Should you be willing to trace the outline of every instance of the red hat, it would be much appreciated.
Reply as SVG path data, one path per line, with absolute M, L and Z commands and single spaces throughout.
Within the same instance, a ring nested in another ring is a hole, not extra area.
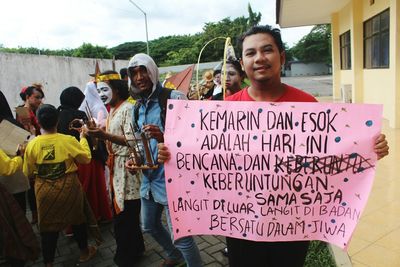
M 20 92 L 22 94 L 24 94 L 27 89 L 29 86 L 25 86 L 27 87 L 23 87 Z

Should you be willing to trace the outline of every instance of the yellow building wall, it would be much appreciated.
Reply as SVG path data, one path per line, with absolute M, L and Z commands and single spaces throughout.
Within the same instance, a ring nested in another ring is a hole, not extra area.
M 353 29 L 351 24 L 352 16 L 352 7 L 350 2 L 349 4 L 344 7 L 339 13 L 339 28 L 340 34 L 342 34 L 350 30 L 350 33 L 352 37 L 353 33 L 354 29 Z M 352 57 L 351 62 L 352 62 L 352 66 L 351 70 L 340 70 L 341 76 L 340 86 L 344 85 L 345 84 L 351 84 L 354 92 L 354 79 L 353 75 L 354 61 Z M 340 49 L 338 52 L 340 59 Z M 351 37 L 351 42 L 352 42 L 353 37 L 352 39 Z M 340 44 L 340 39 L 339 41 L 339 46 Z M 340 64 L 339 67 L 340 69 Z
M 400 127 L 400 39 L 400 0 L 375 0 L 375 4 L 371 5 L 369 0 L 352 0 L 343 9 L 336 13 L 332 14 L 332 44 L 333 66 L 333 94 L 336 99 L 341 97 L 340 90 L 342 84 L 351 84 L 353 92 L 353 102 L 358 103 L 375 103 L 384 105 L 384 112 L 383 116 L 388 119 L 391 127 Z M 390 7 L 390 68 L 386 69 L 364 69 L 363 64 L 363 22 L 385 10 Z M 340 70 L 340 43 L 339 36 L 350 29 L 351 33 L 351 46 L 352 66 L 351 70 Z
M 350 24 L 351 20 L 351 5 L 349 2 L 341 11 L 336 13 L 332 15 L 331 23 L 332 35 L 332 57 L 333 65 L 332 63 L 333 75 L 333 96 L 336 101 L 342 98 L 341 91 L 341 86 L 344 84 L 353 84 L 353 78 L 351 70 L 341 70 L 340 63 L 340 40 L 339 36 L 348 31 L 352 29 Z
M 392 54 L 390 60 L 395 63 L 393 72 L 395 76 L 394 87 L 395 92 L 394 105 L 394 116 L 395 118 L 392 125 L 392 122 L 391 125 L 393 127 L 400 128 L 400 0 L 391 0 L 391 4 L 392 10 L 391 20 L 395 21 L 390 37 L 392 41 L 391 43 L 392 45 L 390 50 Z
M 332 56 L 332 68 L 333 96 L 334 100 L 338 100 L 341 98 L 340 89 L 341 78 L 340 63 L 340 57 L 339 36 L 340 34 L 339 29 L 339 18 L 338 13 L 333 13 L 331 19 L 331 24 L 332 48 L 331 52 Z
M 365 0 L 364 3 L 362 10 L 363 10 L 363 17 L 364 21 L 378 14 L 390 6 L 390 0 L 375 0 L 373 5 L 371 5 L 369 4 L 369 0 Z
M 363 21 L 365 21 L 380 13 L 390 7 L 390 43 L 389 45 L 390 49 L 389 68 L 381 69 L 363 69 L 364 91 L 364 103 L 370 103 L 383 104 L 384 109 L 383 114 L 384 118 L 388 119 L 391 127 L 400 127 L 400 124 L 395 120 L 398 120 L 396 102 L 396 69 L 399 68 L 395 58 L 397 53 L 395 48 L 397 42 L 395 37 L 396 25 L 399 23 L 396 17 L 396 0 L 375 0 L 374 4 L 370 6 L 369 1 L 364 1 L 365 3 L 363 7 Z

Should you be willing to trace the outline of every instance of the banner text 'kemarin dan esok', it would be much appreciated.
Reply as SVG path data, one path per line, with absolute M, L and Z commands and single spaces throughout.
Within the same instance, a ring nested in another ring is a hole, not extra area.
M 335 244 L 342 248 L 346 247 L 366 204 L 373 182 L 377 157 L 373 150 L 374 143 L 381 130 L 382 106 L 362 104 L 292 103 L 197 101 L 169 100 L 165 133 L 165 142 L 171 153 L 171 158 L 165 165 L 166 181 L 170 213 L 175 239 L 185 236 L 202 234 L 219 235 L 251 240 L 270 241 L 320 240 Z

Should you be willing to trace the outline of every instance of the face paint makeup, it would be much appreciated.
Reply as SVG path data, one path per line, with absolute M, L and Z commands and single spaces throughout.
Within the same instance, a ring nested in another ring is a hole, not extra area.
M 112 90 L 108 84 L 104 82 L 101 82 L 97 83 L 97 90 L 98 92 L 100 97 L 104 104 L 108 104 L 111 101 L 112 97 Z

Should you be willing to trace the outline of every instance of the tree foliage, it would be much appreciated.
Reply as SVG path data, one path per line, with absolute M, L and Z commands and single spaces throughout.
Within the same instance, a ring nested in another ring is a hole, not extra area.
M 110 49 L 110 52 L 114 55 L 116 59 L 121 59 L 126 60 L 130 58 L 134 55 L 138 53 L 146 53 L 147 48 L 145 42 L 126 42 Z
M 191 55 L 187 55 L 194 51 L 193 50 L 198 39 L 198 35 L 183 35 L 177 36 L 173 36 L 161 37 L 155 40 L 150 43 L 150 54 L 155 61 L 160 65 L 164 65 L 167 60 L 178 59 L 177 64 L 193 63 L 193 61 L 186 61 L 183 59 L 191 60 Z M 171 56 L 170 52 L 174 52 L 178 54 L 172 58 L 169 57 Z
M 286 61 L 286 63 L 290 61 L 293 61 L 294 59 L 293 53 L 292 49 L 289 48 L 287 44 L 287 43 L 284 42 L 283 44 L 284 46 Z
M 108 47 L 93 45 L 89 43 L 84 43 L 74 51 L 73 54 L 74 57 L 91 58 L 100 58 L 111 59 L 113 56 L 111 52 L 106 48 Z
M 248 27 L 252 27 L 253 26 L 258 25 L 261 19 L 261 13 L 259 12 L 253 12 L 252 8 L 251 7 L 250 2 L 248 5 L 248 11 L 249 15 L 248 20 Z
M 308 62 L 314 62 L 331 63 L 331 28 L 329 24 L 319 25 L 313 27 L 309 34 L 303 37 L 295 46 L 290 49 L 290 53 L 297 59 L 301 61 Z

